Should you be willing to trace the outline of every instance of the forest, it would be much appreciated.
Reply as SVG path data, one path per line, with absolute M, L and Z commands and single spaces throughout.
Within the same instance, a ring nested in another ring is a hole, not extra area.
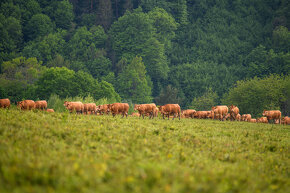
M 25 99 L 48 99 L 56 94 L 59 98 L 92 96 L 95 100 L 105 98 L 115 101 L 135 103 L 147 103 L 154 102 L 159 105 L 170 103 L 178 103 L 183 108 L 194 108 L 198 110 L 205 110 L 216 104 L 238 105 L 243 113 L 258 115 L 265 109 L 280 109 L 283 115 L 290 115 L 290 31 L 290 1 L 282 0 L 143 0 L 1 0 L 0 8 L 0 98 L 9 98 L 13 102 Z

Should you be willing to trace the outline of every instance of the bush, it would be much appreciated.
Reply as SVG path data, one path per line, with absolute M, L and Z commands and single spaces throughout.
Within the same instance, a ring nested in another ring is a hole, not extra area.
M 240 109 L 241 114 L 248 113 L 252 114 L 254 117 L 262 115 L 263 110 L 281 110 L 284 115 L 288 114 L 286 110 L 287 110 L 287 104 L 285 108 L 285 104 L 289 101 L 287 94 L 289 89 L 290 76 L 269 75 L 271 76 L 262 79 L 256 77 L 252 79 L 247 80 L 237 81 L 235 87 L 231 88 L 222 101 L 224 103 L 229 105 L 232 104 L 237 105 Z

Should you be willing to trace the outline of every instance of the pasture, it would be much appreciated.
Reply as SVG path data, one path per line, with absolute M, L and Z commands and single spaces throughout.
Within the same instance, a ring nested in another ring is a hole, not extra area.
M 153 120 L 131 117 L 125 118 L 108 116 L 80 115 L 65 113 L 55 113 L 22 111 L 13 108 L 9 110 L 0 109 L 0 192 L 20 192 L 98 192 L 102 193 L 111 192 L 146 192 L 150 193 L 167 192 L 177 193 L 200 192 L 288 192 L 290 185 L 290 154 L 289 150 L 290 140 L 290 126 L 256 123 L 190 119 L 163 120 L 159 118 Z

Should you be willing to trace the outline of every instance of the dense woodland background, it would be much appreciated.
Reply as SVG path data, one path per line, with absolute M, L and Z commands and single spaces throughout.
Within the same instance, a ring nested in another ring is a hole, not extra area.
M 90 96 L 96 100 L 106 98 L 112 101 L 120 101 L 134 103 L 145 103 L 154 102 L 160 105 L 167 103 L 178 103 L 184 108 L 194 108 L 198 110 L 206 110 L 217 104 L 234 104 L 239 106 L 242 113 L 251 113 L 259 116 L 264 109 L 280 109 L 284 115 L 290 114 L 290 31 L 290 2 L 286 0 L 96 0 L 1 0 L 0 8 L 0 98 L 9 97 L 13 102 L 23 99 L 47 99 L 56 95 L 61 98 L 78 96 L 83 97 Z

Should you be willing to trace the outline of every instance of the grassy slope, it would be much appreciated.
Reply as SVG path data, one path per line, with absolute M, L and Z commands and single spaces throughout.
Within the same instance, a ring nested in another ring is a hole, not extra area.
M 258 124 L 239 122 L 225 122 L 206 120 L 187 119 L 170 121 L 158 119 L 153 120 L 134 118 L 123 119 L 119 117 L 71 115 L 66 113 L 26 112 L 15 110 L 0 110 L 0 192 L 56 192 L 181 192 L 285 192 L 289 186 L 289 143 L 289 126 Z

